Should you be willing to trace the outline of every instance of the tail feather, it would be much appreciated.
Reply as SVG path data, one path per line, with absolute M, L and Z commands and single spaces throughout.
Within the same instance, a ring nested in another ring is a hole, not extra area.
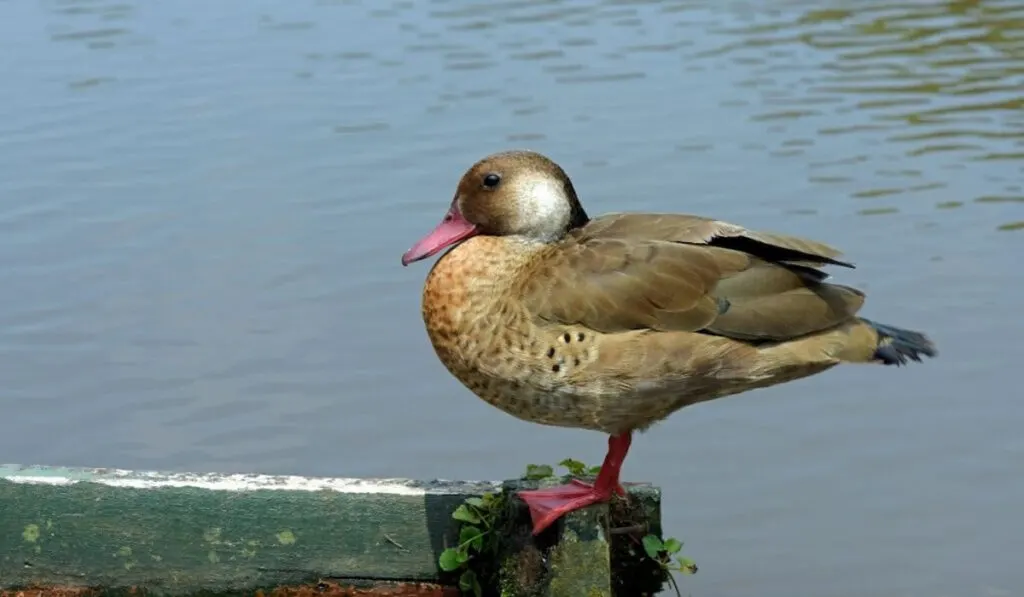
M 903 366 L 909 361 L 921 362 L 922 355 L 932 358 L 937 356 L 938 352 L 934 344 L 925 334 L 892 326 L 877 323 L 866 319 L 861 319 L 877 332 L 879 338 L 877 347 L 874 353 L 874 358 L 886 365 Z

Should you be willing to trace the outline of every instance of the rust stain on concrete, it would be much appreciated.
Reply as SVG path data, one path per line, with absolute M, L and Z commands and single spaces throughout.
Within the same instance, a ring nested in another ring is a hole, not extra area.
M 48 587 L 40 587 L 12 590 L 0 590 L 0 597 L 91 597 L 100 595 L 103 592 L 99 589 L 83 587 L 74 587 L 50 586 Z
M 250 591 L 252 597 L 459 597 L 460 593 L 458 588 L 429 583 L 379 582 L 371 585 L 355 586 L 333 581 L 322 581 L 314 584 L 290 585 Z M 143 596 L 150 592 L 144 588 L 138 587 L 112 588 L 99 588 L 64 586 L 43 586 L 29 588 L 0 590 L 0 597 L 101 597 L 108 594 Z M 217 592 L 203 591 L 206 596 Z M 237 595 L 240 591 L 225 591 Z
M 278 587 L 269 591 L 257 591 L 254 597 L 459 597 L 459 592 L 457 588 L 430 583 L 400 583 L 396 582 L 378 583 L 370 586 L 356 587 L 331 581 L 322 581 L 314 585 L 299 585 Z

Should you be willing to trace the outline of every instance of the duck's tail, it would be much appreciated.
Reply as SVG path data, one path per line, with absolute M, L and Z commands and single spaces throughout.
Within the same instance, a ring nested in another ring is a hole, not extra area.
M 921 362 L 923 356 L 931 358 L 939 355 L 934 343 L 923 333 L 878 323 L 862 318 L 861 322 L 873 330 L 877 336 L 877 340 L 871 360 L 887 365 L 901 366 L 907 364 L 908 360 Z
M 910 361 L 920 362 L 923 357 L 936 357 L 938 352 L 933 342 L 923 333 L 881 324 L 863 318 L 854 318 L 837 327 L 790 341 L 778 343 L 761 349 L 771 354 L 768 361 L 776 362 L 816 364 L 831 366 L 841 363 L 869 363 L 901 366 Z
M 880 364 L 901 366 L 910 361 L 922 362 L 922 357 L 935 357 L 939 354 L 934 343 L 923 333 L 877 323 L 863 318 L 851 318 L 839 326 L 791 340 L 763 345 L 757 349 L 762 353 L 760 361 L 769 367 L 786 366 L 807 374 L 807 370 L 820 371 L 842 363 Z

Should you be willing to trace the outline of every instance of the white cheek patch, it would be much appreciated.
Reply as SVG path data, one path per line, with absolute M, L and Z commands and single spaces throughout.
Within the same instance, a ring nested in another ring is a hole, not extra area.
M 519 195 L 522 211 L 520 215 L 524 229 L 528 228 L 544 236 L 554 236 L 562 233 L 569 224 L 570 216 L 570 206 L 561 182 L 545 176 L 524 180 Z

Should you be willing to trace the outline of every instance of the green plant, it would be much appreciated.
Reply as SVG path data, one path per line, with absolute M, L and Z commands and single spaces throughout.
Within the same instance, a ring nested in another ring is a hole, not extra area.
M 685 574 L 695 574 L 698 570 L 696 564 L 688 558 L 679 555 L 683 546 L 683 542 L 671 537 L 663 540 L 656 535 L 648 534 L 642 538 L 642 544 L 646 555 L 660 565 L 665 572 L 666 577 L 676 592 L 677 596 L 681 595 L 679 587 L 671 573 L 676 571 Z
M 452 513 L 452 518 L 460 522 L 458 545 L 444 549 L 439 557 L 439 567 L 446 572 L 456 572 L 461 570 L 459 581 L 460 589 L 465 593 L 471 592 L 476 597 L 482 597 L 482 588 L 476 572 L 468 567 L 470 560 L 485 551 L 487 547 L 484 540 L 493 530 L 495 518 L 499 509 L 499 496 L 489 492 L 479 497 L 469 497 Z

